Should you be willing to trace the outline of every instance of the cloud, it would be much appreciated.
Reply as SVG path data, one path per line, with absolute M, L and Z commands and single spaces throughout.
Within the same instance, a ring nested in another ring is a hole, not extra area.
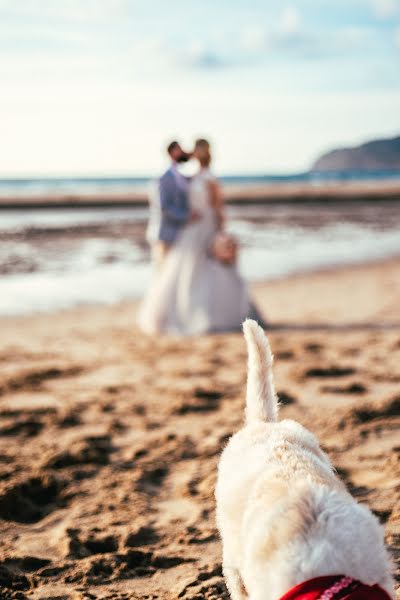
M 396 48 L 400 50 L 400 27 L 397 27 L 395 31 L 394 37 Z
M 179 49 L 175 56 L 176 58 L 175 62 L 181 65 L 201 69 L 214 69 L 229 66 L 229 61 L 218 52 L 204 43 L 200 42 L 191 42 L 189 45 Z
M 267 28 L 259 25 L 244 29 L 240 38 L 239 43 L 242 54 L 242 61 L 246 62 L 251 60 L 259 62 L 263 59 L 282 58 L 289 58 L 293 60 L 311 59 L 346 56 L 364 53 L 373 48 L 377 48 L 380 42 L 378 29 L 366 26 L 343 26 L 332 29 L 309 28 L 305 26 L 303 17 L 300 12 L 292 7 L 287 7 L 281 14 L 278 20 Z
M 246 18 L 229 21 L 223 30 L 205 29 L 201 20 L 207 17 L 207 10 L 192 13 L 189 5 L 187 9 L 188 24 L 192 18 L 192 27 L 182 27 L 186 17 L 175 19 L 183 0 L 175 0 L 165 13 L 154 14 L 154 9 L 145 8 L 145 0 L 4 0 L 0 0 L 0 46 L 11 61 L 20 59 L 17 70 L 8 69 L 9 79 L 16 73 L 29 77 L 31 72 L 48 78 L 53 70 L 56 78 L 72 77 L 74 69 L 79 76 L 92 75 L 111 79 L 140 80 L 155 76 L 164 80 L 182 76 L 183 71 L 192 71 L 193 77 L 217 70 L 259 68 L 276 64 L 293 68 L 298 62 L 331 59 L 355 58 L 365 65 L 373 54 L 381 59 L 385 51 L 393 53 L 393 37 L 382 36 L 381 29 L 388 27 L 375 21 L 369 26 L 346 26 L 329 22 L 328 15 L 315 18 L 315 11 L 310 12 L 307 7 L 316 2 L 324 11 L 323 0 L 309 0 L 294 4 L 293 0 L 274 11 L 267 10 L 251 23 L 253 13 L 247 12 Z M 364 13 L 374 0 L 348 0 L 353 7 L 362 5 Z M 385 11 L 398 4 L 400 0 L 378 0 L 387 4 Z M 206 0 L 204 4 L 209 7 L 212 0 Z M 343 6 L 344 0 L 329 0 L 338 2 Z M 348 17 L 341 19 L 342 23 L 349 21 Z M 24 57 L 28 66 L 24 68 Z
M 32 21 L 37 19 L 41 21 L 45 20 L 77 22 L 104 21 L 116 17 L 122 17 L 127 14 L 130 5 L 129 0 L 64 0 L 60 1 L 48 0 L 0 0 L 0 15 L 2 19 L 7 18 L 15 18 Z
M 284 10 L 281 16 L 279 26 L 280 31 L 285 35 L 289 36 L 298 33 L 302 28 L 302 17 L 299 11 L 295 8 L 291 6 L 287 6 Z
M 265 50 L 268 42 L 268 34 L 265 29 L 259 26 L 252 26 L 254 27 L 245 28 L 242 33 L 240 39 L 240 44 L 244 51 L 253 52 L 257 52 Z
M 260 60 L 260 54 L 267 56 L 271 56 L 276 53 L 285 54 L 300 50 L 305 53 L 312 52 L 314 47 L 315 41 L 313 33 L 307 32 L 303 26 L 303 19 L 301 13 L 292 6 L 288 6 L 281 13 L 278 19 L 267 28 L 266 27 L 256 26 L 244 29 L 240 38 L 240 46 L 248 58 L 252 55 Z
M 6 84 L 2 87 L 12 88 L 27 85 L 31 95 L 33 88 L 57 87 L 65 83 L 73 89 L 86 85 L 107 84 L 111 87 L 120 83 L 142 82 L 152 78 L 162 81 L 172 76 L 177 69 L 176 58 L 172 49 L 165 39 L 155 36 L 142 39 L 133 39 L 129 45 L 109 47 L 94 39 L 78 48 L 65 50 L 65 46 L 49 51 L 48 47 L 37 47 L 28 51 L 0 52 L 0 80 Z
M 371 3 L 372 9 L 376 17 L 383 20 L 390 19 L 400 15 L 400 0 L 372 0 Z
M 346 26 L 340 28 L 328 35 L 328 44 L 330 41 L 331 48 L 339 54 L 344 52 L 359 51 L 363 53 L 367 48 L 371 48 L 380 42 L 380 36 L 377 30 L 371 27 L 363 26 Z
M 28 60 L 35 54 L 47 51 L 51 56 L 83 52 L 93 53 L 100 52 L 104 49 L 108 52 L 124 42 L 120 33 L 124 21 L 123 16 L 128 8 L 128 0 L 103 0 L 99 2 L 92 0 L 59 0 L 55 1 L 47 0 L 0 0 L 0 51 L 6 52 L 9 56 L 25 54 Z
M 244 30 L 241 40 L 243 50 L 249 52 L 263 52 L 271 54 L 289 55 L 293 58 L 311 58 L 340 55 L 346 52 L 361 50 L 374 40 L 375 32 L 370 28 L 366 27 L 348 26 L 322 31 L 318 29 L 312 29 L 305 26 L 302 14 L 291 5 L 284 9 L 276 23 L 267 30 L 260 27 L 256 27 Z

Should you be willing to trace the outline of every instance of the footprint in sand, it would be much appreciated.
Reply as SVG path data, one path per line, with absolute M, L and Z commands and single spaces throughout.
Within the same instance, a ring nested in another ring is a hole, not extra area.
M 158 570 L 165 570 L 170 569 L 182 564 L 193 562 L 193 559 L 189 558 L 185 558 L 178 556 L 170 555 L 165 555 L 149 552 L 145 552 L 138 550 L 132 550 L 134 551 L 129 551 L 123 559 L 127 570 L 130 571 L 133 569 L 135 576 L 142 574 L 146 575 L 151 574 Z M 119 574 L 124 574 L 125 568 L 123 567 Z
M 34 437 L 41 432 L 46 423 L 46 418 L 48 419 L 57 412 L 55 408 L 39 408 L 35 410 L 29 410 L 29 408 L 25 408 L 24 410 L 16 409 L 5 409 L 0 412 L 0 418 L 2 422 L 2 426 L 0 426 L 0 436 L 13 436 Z
M 361 395 L 367 393 L 367 387 L 360 383 L 352 383 L 346 386 L 323 386 L 320 391 L 329 393 L 340 394 Z
M 322 368 L 317 367 L 311 368 L 305 371 L 304 376 L 306 378 L 334 378 L 343 377 L 351 375 L 355 373 L 355 369 L 353 367 L 349 367 L 331 366 L 332 367 Z
M 32 477 L 10 487 L 6 486 L 3 492 L 0 496 L 0 517 L 8 521 L 12 521 L 22 523 L 35 523 L 43 518 L 58 506 L 66 502 L 59 496 L 65 484 L 55 477 L 51 475 L 42 475 L 37 477 Z
M 75 564 L 73 570 L 64 580 L 68 583 L 75 583 L 80 582 L 92 585 L 102 585 L 108 582 L 134 578 L 151 577 L 156 572 L 173 568 L 184 563 L 193 562 L 193 559 L 170 555 L 163 555 L 149 551 L 135 550 L 130 550 L 124 554 L 114 554 L 108 557 L 81 559 Z
M 0 583 L 1 597 L 5 600 L 16 598 L 23 600 L 28 597 L 21 592 L 29 590 L 31 588 L 31 584 L 28 578 L 24 574 L 16 572 L 2 563 L 0 565 Z
M 35 370 L 21 375 L 17 377 L 12 377 L 1 386 L 0 391 L 0 395 L 10 392 L 13 392 L 24 389 L 39 389 L 47 381 L 64 377 L 72 377 L 81 373 L 83 369 L 77 366 L 63 369 L 54 367 L 45 369 Z
M 223 394 L 216 390 L 209 390 L 200 388 L 194 389 L 193 397 L 174 409 L 172 414 L 183 415 L 190 413 L 207 412 L 218 410 L 219 406 L 219 402 L 222 398 Z
M 351 415 L 353 419 L 356 423 L 367 423 L 379 419 L 390 417 L 398 417 L 400 414 L 400 396 L 397 396 L 384 405 L 379 409 L 368 405 L 360 408 L 356 408 L 351 411 Z
M 138 530 L 129 534 L 126 539 L 125 544 L 126 547 L 132 548 L 155 544 L 159 541 L 159 536 L 154 528 L 150 526 L 143 526 L 138 528 Z
M 39 434 L 42 430 L 44 426 L 43 422 L 39 420 L 33 419 L 29 417 L 25 417 L 8 423 L 4 425 L 0 429 L 0 436 L 13 436 L 34 437 Z
M 112 535 L 106 536 L 99 536 L 93 533 L 85 536 L 80 536 L 80 530 L 72 529 L 67 530 L 68 540 L 68 546 L 67 557 L 78 559 L 92 555 L 113 553 L 117 551 L 119 543 L 117 537 Z
M 305 344 L 304 349 L 308 352 L 314 354 L 318 354 L 323 350 L 323 346 L 321 344 L 314 342 L 310 342 L 312 343 Z
M 287 392 L 283 391 L 278 391 L 277 393 L 279 400 L 279 404 L 283 406 L 293 405 L 293 404 L 297 403 L 297 399 L 294 396 Z
M 75 427 L 81 425 L 82 421 L 79 412 L 76 410 L 71 410 L 73 411 L 67 412 L 60 417 L 57 423 L 58 427 L 62 428 L 62 429 L 71 427 Z
M 160 487 L 168 474 L 169 470 L 166 464 L 161 463 L 159 464 L 155 464 L 143 469 L 136 486 L 137 491 L 148 493 L 152 493 Z
M 295 354 L 293 351 L 287 350 L 283 350 L 281 351 L 275 352 L 274 356 L 275 356 L 276 361 L 280 361 L 291 360 L 295 358 Z
M 187 542 L 189 544 L 196 545 L 200 545 L 204 544 L 218 540 L 218 533 L 216 529 L 208 529 L 200 530 L 196 527 L 192 526 L 188 526 L 186 530 L 189 536 Z
M 220 565 L 216 565 L 211 569 L 202 570 L 195 579 L 184 587 L 178 595 L 178 598 L 183 598 L 186 600 L 230 600 L 230 597 L 223 579 L 222 573 L 222 569 Z
M 31 579 L 31 575 L 37 575 L 38 571 L 47 567 L 51 564 L 50 560 L 39 558 L 32 556 L 26 556 L 18 558 L 10 558 L 6 559 L 0 563 L 0 597 L 5 600 L 25 600 L 26 596 L 22 591 L 27 591 L 32 587 L 34 582 Z
M 45 465 L 48 468 L 61 469 L 73 466 L 92 464 L 99 465 L 107 465 L 110 460 L 110 455 L 114 449 L 111 442 L 111 437 L 107 435 L 105 436 L 93 436 L 85 438 L 72 443 L 68 450 L 63 451 L 50 458 Z

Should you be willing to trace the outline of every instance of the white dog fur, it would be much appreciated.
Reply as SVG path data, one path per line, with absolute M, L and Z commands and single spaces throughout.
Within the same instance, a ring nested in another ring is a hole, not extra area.
M 394 592 L 390 561 L 384 545 L 383 531 L 377 519 L 367 507 L 357 504 L 336 475 L 326 454 L 321 450 L 315 437 L 297 422 L 290 420 L 278 421 L 278 402 L 274 387 L 272 371 L 272 357 L 268 341 L 262 329 L 253 321 L 247 320 L 243 327 L 248 349 L 248 375 L 245 426 L 231 438 L 220 459 L 216 491 L 217 509 L 217 522 L 223 544 L 223 571 L 232 600 L 277 600 L 297 584 L 319 576 L 344 574 L 369 585 L 378 584 L 394 598 Z

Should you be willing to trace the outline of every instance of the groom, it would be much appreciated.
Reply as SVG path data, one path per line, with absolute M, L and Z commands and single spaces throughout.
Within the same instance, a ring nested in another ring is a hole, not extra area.
M 190 212 L 188 197 L 189 185 L 188 179 L 181 174 L 177 167 L 179 163 L 183 163 L 189 161 L 190 155 L 183 150 L 177 141 L 173 141 L 167 146 L 167 151 L 171 160 L 171 165 L 158 181 L 157 193 L 150 206 L 151 211 L 148 229 L 147 238 L 151 245 L 153 260 L 156 266 L 160 266 L 171 248 L 175 242 L 178 235 L 184 226 L 191 221 L 196 219 L 197 215 Z

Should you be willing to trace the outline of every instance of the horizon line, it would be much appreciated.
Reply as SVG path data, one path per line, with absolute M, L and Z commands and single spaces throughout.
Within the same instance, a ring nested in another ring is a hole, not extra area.
M 36 174 L 12 175 L 0 175 L 0 182 L 53 180 L 54 181 L 63 179 L 80 181 L 101 180 L 105 181 L 109 180 L 140 179 L 149 180 L 158 178 L 160 174 L 133 174 L 58 174 L 40 175 Z M 393 174 L 400 173 L 400 168 L 389 168 L 367 169 L 362 168 L 340 169 L 316 170 L 312 169 L 300 171 L 284 171 L 262 172 L 246 172 L 226 173 L 217 174 L 217 178 L 246 178 L 283 177 L 297 177 L 314 174 L 317 175 L 321 174 L 324 175 L 346 173 L 384 173 Z

